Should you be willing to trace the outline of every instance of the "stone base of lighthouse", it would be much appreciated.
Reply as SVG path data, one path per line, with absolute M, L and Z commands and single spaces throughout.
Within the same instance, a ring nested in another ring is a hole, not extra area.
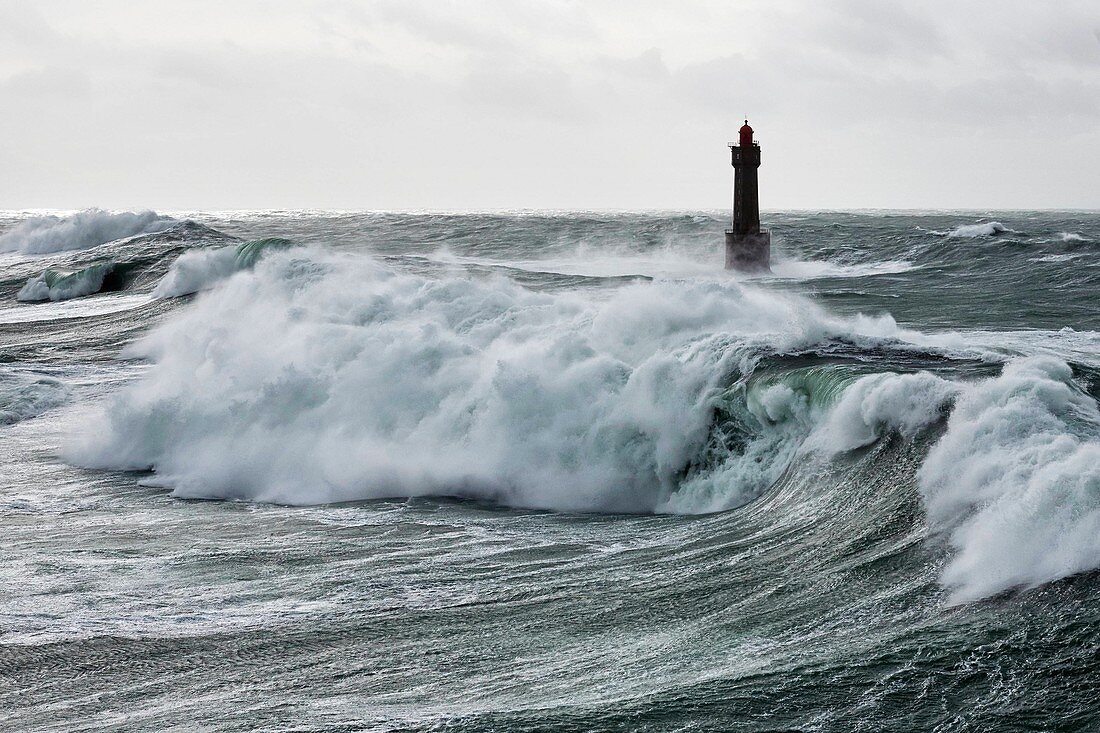
M 770 272 L 770 233 L 762 232 L 740 235 L 732 231 L 725 231 L 725 245 L 726 251 L 725 268 L 748 272 Z

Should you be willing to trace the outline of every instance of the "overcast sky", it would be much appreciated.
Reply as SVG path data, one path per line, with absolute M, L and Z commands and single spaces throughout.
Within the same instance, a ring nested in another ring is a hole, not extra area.
M 889 2 L 885 0 L 648 1 L 442 0 L 261 0 L 0 1 L 0 207 L 444 209 L 541 208 L 720 208 L 728 205 L 732 176 L 726 144 L 747 114 L 762 143 L 761 198 L 763 208 L 1100 208 L 1100 0 L 1025 0 Z

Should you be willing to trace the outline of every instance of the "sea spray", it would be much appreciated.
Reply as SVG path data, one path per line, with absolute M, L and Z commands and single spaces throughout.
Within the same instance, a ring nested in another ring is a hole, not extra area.
M 151 295 L 155 299 L 171 298 L 188 295 L 210 288 L 239 270 L 251 268 L 265 255 L 293 247 L 294 242 L 281 238 L 267 238 L 246 242 L 235 247 L 203 248 L 184 252 L 172 264 L 169 270 L 157 284 Z
M 151 297 L 158 299 L 178 297 L 191 294 L 210 287 L 237 271 L 235 248 L 231 247 L 197 249 L 183 253 L 174 261 L 168 271 L 159 281 L 151 293 Z
M 798 349 L 841 334 L 855 339 L 853 322 L 832 318 L 806 300 L 727 283 L 652 283 L 623 287 L 608 298 L 532 292 L 503 279 L 429 278 L 397 273 L 370 259 L 313 252 L 275 254 L 220 285 L 130 351 L 158 362 L 148 376 L 109 404 L 99 426 L 71 445 L 67 455 L 84 465 L 151 469 L 180 496 L 233 497 L 292 503 L 312 503 L 389 496 L 446 494 L 488 499 L 518 506 L 588 510 L 651 511 L 664 504 L 706 442 L 719 387 L 757 350 Z M 872 332 L 896 330 L 891 321 L 860 319 Z M 711 510 L 742 502 L 740 495 L 709 504 Z
M 991 237 L 1007 233 L 1019 233 L 1014 230 L 997 221 L 992 221 L 958 226 L 954 229 L 947 232 L 937 231 L 933 231 L 930 233 L 949 238 L 968 238 Z
M 951 555 L 942 580 L 956 599 L 976 598 L 1017 585 L 1043 582 L 1100 565 L 1097 543 L 1096 403 L 1075 386 L 1066 363 L 1051 358 L 1010 362 L 1000 377 L 980 381 L 950 380 L 926 372 L 806 377 L 802 371 L 755 374 L 764 361 L 837 345 L 876 352 L 958 341 L 904 331 L 889 318 L 833 317 L 805 298 L 771 292 L 733 281 L 655 281 L 625 285 L 612 292 L 534 292 L 502 278 L 428 277 L 398 272 L 371 258 L 300 249 L 275 253 L 217 285 L 127 352 L 156 362 L 143 378 L 110 399 L 87 431 L 71 437 L 64 455 L 83 466 L 155 470 L 154 482 L 184 497 L 231 498 L 301 504 L 400 496 L 451 495 L 523 507 L 586 511 L 704 513 L 736 507 L 766 491 L 793 461 L 818 461 L 825 471 L 836 456 L 861 450 L 887 435 L 918 442 L 933 425 L 941 434 L 918 473 L 931 531 L 949 538 Z
M 177 223 L 173 218 L 159 215 L 154 211 L 113 213 L 99 209 L 90 209 L 63 217 L 52 215 L 29 218 L 0 236 L 0 252 L 18 251 L 28 254 L 41 254 L 71 250 L 86 249 L 127 237 L 165 230 Z
M 971 600 L 1019 585 L 1034 585 L 1100 566 L 1100 412 L 1095 401 L 1074 384 L 1071 370 L 1064 362 L 1048 357 L 1035 357 L 1009 362 L 1000 376 L 970 386 L 962 394 L 948 422 L 947 432 L 930 452 L 918 475 L 931 526 L 947 534 L 954 553 L 942 576 L 955 601 Z
M 952 400 L 962 387 L 925 371 L 912 374 L 885 373 L 866 376 L 851 384 L 817 427 L 807 446 L 830 455 L 856 449 L 870 444 L 892 431 L 912 441 L 921 431 L 945 417 Z

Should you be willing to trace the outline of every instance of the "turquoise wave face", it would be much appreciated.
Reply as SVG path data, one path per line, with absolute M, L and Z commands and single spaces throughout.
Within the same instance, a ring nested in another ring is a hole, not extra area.
M 243 243 L 236 248 L 236 264 L 239 270 L 253 267 L 262 256 L 272 252 L 284 250 L 294 246 L 294 242 L 288 239 L 280 238 L 264 238 Z
M 50 300 L 57 301 L 87 296 L 100 292 L 106 279 L 115 270 L 115 264 L 109 260 L 74 270 L 48 268 L 38 276 L 30 279 L 16 295 L 17 300 L 28 302 Z

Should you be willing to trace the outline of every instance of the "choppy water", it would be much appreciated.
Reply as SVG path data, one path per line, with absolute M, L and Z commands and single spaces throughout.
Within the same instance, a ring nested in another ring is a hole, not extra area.
M 748 278 L 721 271 L 722 214 L 344 214 L 285 212 L 112 216 L 98 211 L 47 220 L 10 212 L 0 216 L 0 728 L 15 730 L 557 730 L 744 731 L 1097 730 L 1100 632 L 1100 215 L 1091 213 L 773 213 L 774 275 Z

